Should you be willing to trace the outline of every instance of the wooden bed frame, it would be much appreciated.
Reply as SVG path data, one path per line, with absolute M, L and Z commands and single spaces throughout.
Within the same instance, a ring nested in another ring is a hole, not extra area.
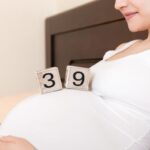
M 101 60 L 105 52 L 109 50 L 114 48 L 121 43 L 131 40 L 139 38 L 145 38 L 147 32 L 136 33 L 132 33 L 128 30 L 127 25 L 124 19 L 119 12 L 114 9 L 114 0 L 102 0 L 98 1 L 95 1 L 68 11 L 62 13 L 51 17 L 47 18 L 45 23 L 46 27 L 45 36 L 46 34 L 46 68 L 54 66 L 60 67 L 59 68 L 62 80 L 64 80 L 66 66 L 69 65 L 89 67 L 98 61 Z

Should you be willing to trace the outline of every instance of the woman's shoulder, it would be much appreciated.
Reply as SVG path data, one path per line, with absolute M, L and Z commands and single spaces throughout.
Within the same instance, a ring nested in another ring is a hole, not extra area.
M 123 48 L 126 44 L 127 43 L 122 43 L 115 48 L 116 49 L 106 51 L 103 57 L 103 61 L 104 60 L 112 56 L 114 53 L 115 52 Z
M 119 44 L 115 49 L 112 50 L 108 50 L 105 54 L 104 53 L 103 60 L 107 59 L 116 53 L 121 51 L 125 49 L 129 46 L 133 44 L 135 42 L 139 40 L 140 39 L 137 39 L 129 41 Z
M 129 42 L 125 42 L 120 44 L 113 50 L 117 50 L 122 48 Z
M 127 46 L 131 45 L 138 41 L 141 41 L 141 39 L 133 39 L 135 40 L 131 40 L 120 44 L 113 50 L 116 50 L 114 51 L 119 50 L 126 47 Z

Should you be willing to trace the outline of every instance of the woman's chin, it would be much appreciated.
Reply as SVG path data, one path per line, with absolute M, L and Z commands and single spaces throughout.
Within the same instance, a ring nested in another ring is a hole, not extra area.
M 128 26 L 129 30 L 129 31 L 134 32 L 139 32 L 147 30 L 143 28 L 141 28 L 135 27 L 137 28 Z
M 129 31 L 132 32 L 138 32 L 140 31 L 135 29 L 129 28 Z
M 133 32 L 137 32 L 146 31 L 148 29 L 145 27 L 136 25 L 128 24 L 129 31 Z

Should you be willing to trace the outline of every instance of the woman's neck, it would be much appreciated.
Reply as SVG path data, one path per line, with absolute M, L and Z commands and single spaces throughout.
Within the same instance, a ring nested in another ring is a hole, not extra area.
M 148 42 L 150 42 L 150 28 L 148 31 L 148 35 L 146 39 L 144 39 Z

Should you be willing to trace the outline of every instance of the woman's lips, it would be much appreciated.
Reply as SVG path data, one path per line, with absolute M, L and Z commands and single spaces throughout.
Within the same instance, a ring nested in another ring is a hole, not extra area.
M 138 12 L 128 12 L 130 13 L 125 13 L 124 16 L 126 20 L 128 20 L 135 16 L 137 13 Z

